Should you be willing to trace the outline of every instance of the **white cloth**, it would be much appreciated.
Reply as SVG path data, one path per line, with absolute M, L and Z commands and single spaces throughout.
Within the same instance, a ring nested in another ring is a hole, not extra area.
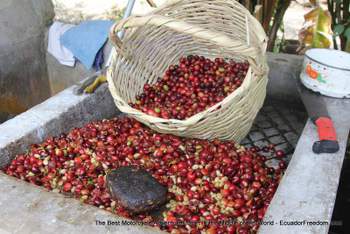
M 63 35 L 66 31 L 75 26 L 75 25 L 70 24 L 66 24 L 56 21 L 51 26 L 49 30 L 48 41 L 48 52 L 54 56 L 61 64 L 68 66 L 74 67 L 75 63 L 75 59 L 71 51 L 69 50 L 61 44 L 60 39 L 61 35 Z

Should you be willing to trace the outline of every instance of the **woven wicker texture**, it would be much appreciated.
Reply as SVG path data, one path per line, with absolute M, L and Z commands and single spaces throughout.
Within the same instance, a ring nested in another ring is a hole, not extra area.
M 267 74 L 268 70 L 265 57 L 266 43 L 266 36 L 258 21 L 241 5 L 235 0 L 174 0 L 144 16 L 132 16 L 114 25 L 111 30 L 110 37 L 116 48 L 107 76 L 110 90 L 116 105 L 120 110 L 161 133 L 168 133 L 180 136 L 207 139 L 217 138 L 234 140 L 238 142 L 246 136 L 266 96 Z M 162 77 L 169 65 L 177 63 L 180 57 L 188 55 L 202 55 L 212 59 L 219 57 L 241 61 L 248 60 L 250 67 L 244 81 L 240 87 L 218 104 L 185 120 L 165 119 L 150 116 L 129 106 L 127 102 L 134 102 L 136 95 L 142 93 L 143 87 L 146 83 L 154 84 L 158 78 Z M 116 36 L 116 32 L 125 30 L 125 35 L 122 41 Z

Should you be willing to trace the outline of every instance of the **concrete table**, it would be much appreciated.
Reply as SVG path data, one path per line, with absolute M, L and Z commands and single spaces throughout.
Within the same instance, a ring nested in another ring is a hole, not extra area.
M 300 138 L 295 151 L 284 176 L 269 207 L 264 219 L 267 223 L 258 230 L 260 234 L 306 233 L 320 234 L 328 232 L 337 192 L 341 170 L 346 149 L 350 125 L 350 100 L 336 99 L 326 98 L 329 113 L 333 119 L 341 149 L 336 154 L 314 154 L 311 147 L 314 141 L 318 139 L 317 131 L 315 126 L 309 119 Z
M 336 100 L 329 100 L 331 114 L 335 114 L 334 119 L 341 145 L 341 149 L 338 154 L 330 155 L 314 155 L 311 151 L 311 143 L 317 138 L 316 129 L 309 120 L 305 127 L 289 166 L 273 199 L 265 217 L 266 221 L 292 220 L 325 221 L 330 222 L 336 195 L 345 148 L 349 125 L 350 110 L 344 110 L 344 106 Z M 47 233 L 66 232 L 73 233 L 77 232 L 92 233 L 154 233 L 159 231 L 150 227 L 138 226 L 118 226 L 96 225 L 96 220 L 105 221 L 122 221 L 122 219 L 95 207 L 81 204 L 77 200 L 53 193 L 0 173 L 0 233 Z M 95 94 L 78 96 L 73 95 L 73 88 L 69 88 L 17 117 L 0 125 L 0 167 L 7 165 L 13 158 L 17 154 L 25 151 L 30 144 L 42 142 L 46 137 L 57 135 L 74 127 L 79 127 L 90 121 L 116 116 L 118 112 L 113 103 L 112 97 L 107 90 L 106 85 L 102 85 Z M 277 55 L 269 57 L 270 71 L 270 79 L 281 87 L 273 87 L 269 84 L 268 92 L 287 100 L 298 99 L 293 79 L 303 58 L 292 56 Z M 277 224 L 272 226 L 262 225 L 259 233 L 279 233 L 327 233 L 329 225 L 313 226 L 282 226 Z M 248 136 L 250 143 L 259 142 L 259 133 Z M 265 135 L 271 134 L 265 131 Z

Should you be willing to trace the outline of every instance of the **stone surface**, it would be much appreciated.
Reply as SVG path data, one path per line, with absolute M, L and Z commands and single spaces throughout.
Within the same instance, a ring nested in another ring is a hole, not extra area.
M 263 133 L 259 131 L 252 131 L 254 132 L 250 132 L 248 136 L 249 136 L 250 139 L 255 142 L 256 141 L 263 139 L 264 137 Z
M 155 179 L 146 170 L 137 168 L 133 166 L 125 166 L 112 171 L 107 175 L 107 184 L 112 198 L 119 200 L 123 207 L 134 213 L 142 213 L 154 210 L 165 203 L 167 198 L 167 189 L 162 185 Z
M 53 6 L 51 1 L 43 0 L 25 0 L 21 1 L 15 0 L 1 0 L 0 3 L 0 96 L 0 112 L 7 114 L 7 119 L 12 114 L 18 114 L 41 102 L 50 96 L 49 81 L 48 83 L 45 57 L 45 52 L 44 33 L 52 19 L 54 15 Z
M 269 129 L 265 129 L 264 128 L 263 133 L 268 137 L 274 136 L 279 134 L 279 131 L 275 128 L 267 128 Z

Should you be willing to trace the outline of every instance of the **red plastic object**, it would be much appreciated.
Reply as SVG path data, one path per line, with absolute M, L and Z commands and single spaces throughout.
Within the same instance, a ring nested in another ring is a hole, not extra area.
M 318 130 L 319 139 L 320 141 L 324 140 L 328 140 L 335 141 L 337 140 L 335 129 L 332 120 L 328 117 L 319 117 L 315 122 L 316 125 Z

